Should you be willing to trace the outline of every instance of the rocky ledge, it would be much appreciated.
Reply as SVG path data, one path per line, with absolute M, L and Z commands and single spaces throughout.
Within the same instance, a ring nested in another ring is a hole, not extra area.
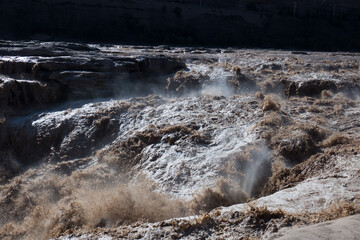
M 99 46 L 91 46 L 86 44 L 64 43 L 14 42 L 0 41 L 0 105 L 3 115 L 10 115 L 31 108 L 47 107 L 70 100 L 109 97 L 117 96 L 121 93 L 125 93 L 135 86 L 139 87 L 138 91 L 145 92 L 150 84 L 157 84 L 165 80 L 164 76 L 186 67 L 183 62 L 163 56 L 153 56 L 141 54 L 132 55 L 116 54 L 102 50 Z

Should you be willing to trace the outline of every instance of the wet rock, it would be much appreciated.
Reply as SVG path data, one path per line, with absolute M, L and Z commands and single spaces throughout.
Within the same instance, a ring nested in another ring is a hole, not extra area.
M 20 61 L 12 61 L 7 60 L 3 61 L 0 61 L 0 73 L 4 74 L 5 75 L 18 75 L 31 74 L 34 66 L 35 64 L 34 62 Z
M 306 134 L 300 133 L 299 134 L 295 134 L 289 138 L 283 140 L 279 142 L 275 142 L 275 144 L 279 144 L 278 146 L 279 152 L 281 155 L 293 162 L 297 163 L 309 156 L 315 152 L 316 147 L 314 143 Z
M 262 71 L 263 70 L 270 70 L 275 71 L 282 70 L 283 67 L 279 64 L 273 63 L 269 64 L 263 64 L 259 66 L 258 70 Z
M 66 98 L 72 98 L 83 99 L 90 98 L 103 97 L 114 96 L 117 91 L 121 90 L 121 86 L 116 85 L 115 77 L 113 73 L 109 72 L 73 71 L 61 71 L 57 72 L 52 72 L 48 74 L 42 74 L 42 78 L 49 82 L 59 82 L 66 90 Z
M 308 52 L 300 51 L 292 51 L 291 54 L 300 55 L 309 55 L 309 53 Z
M 127 111 L 131 105 L 125 103 L 122 103 L 111 106 L 111 105 L 101 110 L 96 109 L 96 105 L 85 106 L 82 111 L 70 110 L 72 109 L 53 113 L 59 118 L 53 118 L 52 114 L 37 116 L 38 120 L 34 120 L 31 116 L 23 119 L 8 121 L 4 124 L 0 125 L 1 135 L 0 142 L 0 155 L 12 154 L 18 162 L 24 165 L 30 165 L 42 160 L 51 161 L 67 160 L 80 157 L 85 157 L 92 153 L 98 148 L 109 142 L 114 140 L 117 136 L 116 130 L 119 126 L 119 121 L 115 121 L 112 117 Z
M 145 131 L 136 133 L 125 141 L 117 143 L 113 145 L 108 149 L 103 151 L 100 151 L 97 155 L 100 161 L 106 163 L 122 172 L 125 175 L 130 173 L 130 169 L 140 162 L 142 156 L 141 154 L 145 147 L 150 146 L 148 145 L 159 143 L 162 136 L 158 132 L 151 130 L 147 130 Z M 153 161 L 156 159 L 152 159 Z
M 168 78 L 167 81 L 168 82 L 166 88 L 168 94 L 182 95 L 186 93 L 189 94 L 193 91 L 199 91 L 201 86 L 205 83 L 205 82 L 210 80 L 209 76 L 201 74 L 202 73 L 188 72 L 187 72 L 183 70 L 176 73 L 175 76 Z
M 287 160 L 290 165 L 294 165 L 299 163 L 305 160 L 317 152 L 318 148 L 317 143 L 321 141 L 325 136 L 325 132 L 321 129 L 314 126 L 302 126 L 304 125 L 296 126 L 284 127 L 280 129 L 278 134 L 274 136 L 271 140 L 271 146 L 283 157 Z
M 43 107 L 47 105 L 57 103 L 63 100 L 64 96 L 63 87 L 59 84 L 55 82 L 51 83 L 47 83 L 35 81 L 22 81 L 10 80 L 6 79 L 8 80 L 0 85 L 0 107 L 4 114 L 9 113 L 13 113 L 16 111 L 20 111 L 25 110 L 30 107 L 37 108 Z
M 185 63 L 174 59 L 162 57 L 149 57 L 151 58 L 139 59 L 138 58 L 139 71 L 154 74 L 168 74 L 176 72 L 178 70 L 183 69 L 186 67 Z
M 256 81 L 255 81 L 248 76 L 247 76 L 240 71 L 240 70 L 241 69 L 236 67 L 231 70 L 235 73 L 234 76 L 227 77 L 227 84 L 233 88 L 235 92 L 239 93 L 252 92 L 256 90 L 257 88 Z
M 10 154 L 0 154 L 0 184 L 4 184 L 8 182 L 9 179 L 11 179 L 16 176 L 22 171 L 23 171 L 23 168 L 20 163 L 17 162 L 15 157 Z
M 7 43 L 0 45 L 0 67 L 0 73 L 6 78 L 12 78 L 17 81 L 0 85 L 2 96 L 1 107 L 16 110 L 16 107 L 28 108 L 59 103 L 67 99 L 83 99 L 115 96 L 118 92 L 127 91 L 126 85 L 143 85 L 142 89 L 148 88 L 146 94 L 149 91 L 148 83 L 162 85 L 162 89 L 166 86 L 165 76 L 184 68 L 186 63 L 169 57 L 147 56 L 127 56 L 119 54 L 115 55 L 103 52 L 98 49 L 85 44 L 65 43 L 46 43 L 42 44 L 33 42 L 24 45 Z M 31 79 L 31 83 L 23 80 Z
M 303 96 L 312 96 L 322 94 L 320 93 L 324 90 L 330 90 L 335 91 L 337 90 L 337 86 L 336 85 L 333 81 L 323 80 L 313 80 L 309 81 L 306 81 L 298 85 L 298 86 L 296 90 L 298 95 Z
M 38 156 L 43 154 L 35 150 L 43 150 L 40 144 L 40 149 L 36 139 L 36 129 L 35 129 L 28 125 L 16 126 L 14 123 L 17 121 L 12 119 L 8 119 L 4 124 L 0 125 L 0 158 L 5 164 L 1 165 L 9 167 L 9 163 L 15 163 L 20 166 L 29 165 L 34 162 L 38 161 Z M 8 170 L 11 172 L 12 166 L 14 164 L 10 164 L 10 167 Z
M 0 49 L 0 55 L 7 56 L 46 56 L 46 57 L 58 55 L 59 54 L 57 54 L 49 49 L 50 48 L 42 47 L 25 47 L 23 48 L 16 48 Z
M 284 91 L 285 95 L 289 97 L 292 96 L 319 96 L 323 90 L 330 90 L 336 92 L 338 88 L 336 83 L 334 81 L 328 80 L 321 80 L 313 79 L 315 80 L 310 80 L 298 82 L 281 81 L 284 86 Z
M 281 231 L 270 238 L 270 239 L 275 240 L 273 239 L 284 240 L 288 239 L 299 240 L 304 239 L 319 240 L 326 239 L 330 240 L 345 239 L 356 239 L 358 235 L 359 237 L 360 231 L 358 227 L 360 223 L 360 214 L 340 219 L 333 221 L 321 223 L 314 225 L 310 226 L 286 228 L 282 229 Z
M 55 42 L 49 42 L 41 43 L 36 41 L 24 42 L 13 42 L 8 41 L 0 43 L 0 55 L 5 56 L 43 56 L 47 57 L 58 56 L 63 56 L 65 52 L 72 55 L 71 51 L 97 51 L 97 49 L 90 46 L 86 44 L 77 43 Z

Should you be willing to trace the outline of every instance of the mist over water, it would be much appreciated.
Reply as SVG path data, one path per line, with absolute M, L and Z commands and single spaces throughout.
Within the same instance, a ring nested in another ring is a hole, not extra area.
M 0 238 L 5 239 L 45 239 L 69 232 L 75 229 L 92 229 L 98 227 L 113 227 L 129 224 L 140 220 L 153 222 L 176 217 L 181 217 L 196 214 L 203 210 L 208 211 L 218 206 L 229 205 L 245 201 L 251 194 L 259 167 L 266 158 L 266 149 L 260 154 L 248 157 L 246 166 L 234 170 L 245 173 L 245 177 L 233 176 L 225 168 L 235 154 L 242 154 L 246 146 L 253 143 L 255 136 L 249 131 L 260 116 L 259 110 L 250 112 L 245 108 L 256 108 L 253 97 L 247 95 L 232 97 L 234 92 L 227 80 L 235 74 L 218 67 L 211 68 L 199 65 L 190 65 L 188 71 L 192 74 L 201 74 L 210 76 L 206 82 L 201 82 L 199 89 L 174 97 L 157 82 L 133 82 L 124 76 L 119 76 L 114 81 L 115 98 L 120 100 L 86 100 L 84 105 L 81 101 L 61 106 L 65 110 L 46 112 L 33 116 L 30 120 L 32 127 L 37 128 L 37 137 L 47 137 L 56 144 L 47 150 L 49 154 L 42 163 L 37 166 L 29 164 L 30 168 L 1 186 L 0 213 L 3 217 L 0 223 Z M 162 96 L 138 97 L 153 94 Z
M 299 223 L 310 223 L 295 215 L 290 216 L 285 211 L 302 215 L 314 212 L 317 219 L 332 219 L 354 213 L 359 201 L 358 192 L 359 124 L 359 53 L 327 53 L 265 50 L 200 48 L 161 46 L 148 47 L 46 42 L 22 42 L 0 41 L 1 52 L 6 55 L 0 58 L 0 239 L 47 239 L 128 238 L 219 238 L 244 237 L 263 239 L 283 227 Z M 333 203 L 340 205 L 328 214 L 318 212 Z M 344 200 L 351 204 L 338 204 Z
M 315 209 L 313 202 L 324 205 L 323 196 L 316 195 L 315 200 L 310 198 L 312 189 L 319 190 L 319 186 L 310 181 L 301 187 L 301 191 L 288 195 L 280 190 L 299 183 L 324 166 L 328 167 L 334 153 L 344 150 L 356 155 L 358 147 L 342 147 L 350 142 L 351 136 L 357 136 L 356 121 L 358 114 L 355 90 L 346 92 L 350 87 L 340 88 L 353 81 L 358 69 L 355 65 L 344 64 L 343 69 L 349 69 L 349 81 L 341 82 L 340 70 L 324 72 L 324 64 L 316 59 L 309 65 L 303 60 L 280 51 L 275 53 L 243 50 L 235 53 L 237 65 L 224 60 L 218 53 L 206 61 L 195 60 L 170 74 L 154 75 L 145 72 L 128 74 L 120 74 L 108 79 L 99 91 L 88 95 L 86 99 L 77 98 L 75 93 L 65 103 L 19 116 L 0 119 L 1 144 L 0 167 L 0 230 L 0 239 L 46 239 L 92 232 L 103 232 L 121 226 L 129 227 L 139 221 L 148 222 L 157 222 L 162 229 L 163 220 L 196 215 L 200 213 L 199 221 L 181 228 L 214 224 L 205 211 L 220 215 L 223 210 L 214 208 L 257 200 L 279 207 L 279 202 L 289 209 Z M 235 222 L 244 205 L 232 206 L 237 210 L 228 214 Z M 268 212 L 255 209 L 251 216 L 265 216 L 264 221 L 269 221 Z M 349 129 L 349 135 L 334 134 L 340 129 Z M 323 195 L 331 202 L 331 196 L 342 195 L 335 192 Z M 260 237 L 264 229 L 269 229 L 259 221 Z M 244 215 L 250 225 L 254 226 L 252 218 Z M 240 225 L 236 222 L 234 230 Z M 349 190 L 346 196 L 353 194 Z M 337 69 L 341 67 L 336 61 Z

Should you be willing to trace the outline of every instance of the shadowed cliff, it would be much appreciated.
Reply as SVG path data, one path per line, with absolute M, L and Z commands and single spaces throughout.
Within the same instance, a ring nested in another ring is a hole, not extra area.
M 201 1 L 195 0 L 170 1 L 158 0 L 144 1 L 136 0 L 76 0 L 0 0 L 0 18 L 3 23 L 0 27 L 0 39 L 21 39 L 60 40 L 130 44 L 169 44 L 215 46 L 251 47 L 272 48 L 292 48 L 314 50 L 347 50 L 358 51 L 360 47 L 360 7 L 358 2 L 349 0 L 345 1 L 330 0 L 322 1 L 259 1 L 245 0 L 237 1 L 231 0 L 223 1 L 205 0 Z

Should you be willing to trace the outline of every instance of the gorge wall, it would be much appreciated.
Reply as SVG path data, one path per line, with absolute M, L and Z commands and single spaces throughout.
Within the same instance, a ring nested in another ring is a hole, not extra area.
M 115 42 L 121 44 L 169 44 L 192 45 L 246 47 L 289 48 L 316 50 L 360 50 L 360 4 L 353 0 L 342 1 L 334 0 L 316 1 L 302 0 L 294 1 L 230 0 L 225 1 L 203 0 L 151 0 L 145 1 L 121 0 L 0 0 L 0 39 L 33 39 L 49 41 L 58 40 L 95 42 Z

